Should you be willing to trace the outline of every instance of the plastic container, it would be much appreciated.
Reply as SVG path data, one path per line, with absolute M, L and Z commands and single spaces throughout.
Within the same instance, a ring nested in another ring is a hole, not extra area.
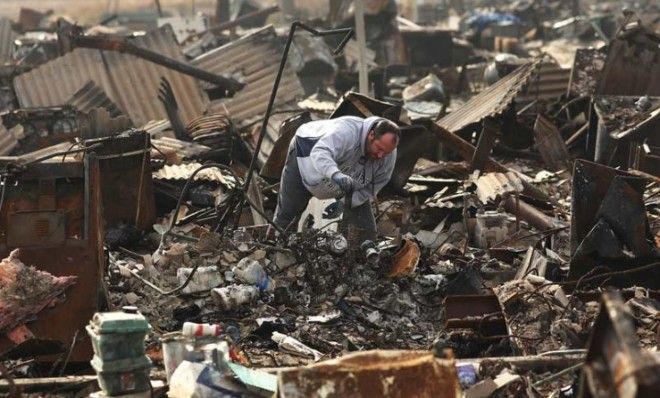
M 212 289 L 212 296 L 216 303 L 224 310 L 232 310 L 256 300 L 259 295 L 259 290 L 256 286 L 242 285 L 230 285 L 220 288 Z
M 105 394 L 109 396 L 115 396 L 146 391 L 151 388 L 149 375 L 152 364 L 148 357 L 143 355 L 136 358 L 132 358 L 113 361 L 103 361 L 97 355 L 92 359 L 91 364 L 97 374 L 99 385 Z
M 132 314 L 121 312 L 107 312 L 105 313 L 96 313 L 86 329 L 91 339 L 95 355 L 101 360 L 106 361 L 113 361 L 134 358 L 144 355 L 145 349 L 145 337 L 150 329 L 150 326 L 142 314 Z
M 245 283 L 253 285 L 259 288 L 260 291 L 272 291 L 274 288 L 274 284 L 265 271 L 260 263 L 247 257 L 239 261 L 239 263 L 234 267 L 233 271 L 237 279 Z
M 185 343 L 185 337 L 179 332 L 174 332 L 163 335 L 160 340 L 162 344 L 163 362 L 166 374 L 166 378 L 169 384 L 172 375 L 181 362 L 184 360 L 186 352 Z
M 208 267 L 199 267 L 186 287 L 182 291 L 183 294 L 189 294 L 208 291 L 213 288 L 220 286 L 224 282 L 221 274 L 215 266 L 210 266 Z M 187 280 L 193 269 L 194 268 L 179 268 L 177 271 L 177 277 L 179 283 L 183 283 Z
M 188 322 L 184 322 L 182 329 L 182 335 L 189 337 L 214 336 L 219 336 L 222 332 L 223 328 L 221 324 L 198 323 Z

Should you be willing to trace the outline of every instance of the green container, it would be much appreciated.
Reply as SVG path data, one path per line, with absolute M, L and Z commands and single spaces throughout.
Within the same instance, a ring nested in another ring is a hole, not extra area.
M 96 313 L 86 329 L 91 339 L 95 355 L 104 361 L 113 361 L 141 357 L 145 352 L 145 338 L 150 328 L 149 324 L 142 314 L 132 314 L 121 312 L 107 312 L 105 313 Z
M 148 357 L 144 355 L 136 358 L 125 359 L 112 361 L 103 361 L 98 356 L 94 356 L 91 362 L 92 366 L 97 373 L 99 386 L 107 396 L 113 396 L 122 395 L 146 391 L 151 388 L 149 375 L 152 364 Z

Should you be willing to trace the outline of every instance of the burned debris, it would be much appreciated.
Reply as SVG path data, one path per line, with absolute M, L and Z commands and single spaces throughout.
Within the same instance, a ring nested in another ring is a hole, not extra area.
M 0 22 L 0 256 L 0 396 L 104 396 L 451 397 L 652 397 L 660 393 L 660 146 L 657 131 L 660 126 L 660 9 L 651 1 L 624 8 L 623 2 L 349 1 L 217 1 L 197 3 L 197 13 L 146 0 L 144 14 L 121 9 L 93 20 L 65 17 L 60 11 L 24 8 Z

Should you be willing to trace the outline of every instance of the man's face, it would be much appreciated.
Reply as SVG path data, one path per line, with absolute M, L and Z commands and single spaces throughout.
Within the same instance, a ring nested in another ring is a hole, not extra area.
M 393 133 L 387 133 L 383 134 L 380 138 L 375 138 L 375 133 L 372 131 L 367 135 L 366 152 L 369 158 L 376 159 L 382 159 L 396 149 L 398 142 L 396 135 Z

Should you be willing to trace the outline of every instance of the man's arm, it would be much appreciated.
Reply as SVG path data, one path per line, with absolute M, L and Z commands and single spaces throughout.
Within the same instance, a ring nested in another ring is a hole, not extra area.
M 340 171 L 338 167 L 338 162 L 343 154 L 350 150 L 354 144 L 351 140 L 353 134 L 349 131 L 342 132 L 342 130 L 351 129 L 350 125 L 343 123 L 338 123 L 331 127 L 332 130 L 319 139 L 310 153 L 310 158 L 316 170 L 330 180 L 334 174 Z
M 375 172 L 373 184 L 369 184 L 354 191 L 352 199 L 352 207 L 358 206 L 375 197 L 384 186 L 388 183 L 392 176 L 396 160 L 397 151 L 395 149 L 390 156 L 385 159 L 385 163 Z

